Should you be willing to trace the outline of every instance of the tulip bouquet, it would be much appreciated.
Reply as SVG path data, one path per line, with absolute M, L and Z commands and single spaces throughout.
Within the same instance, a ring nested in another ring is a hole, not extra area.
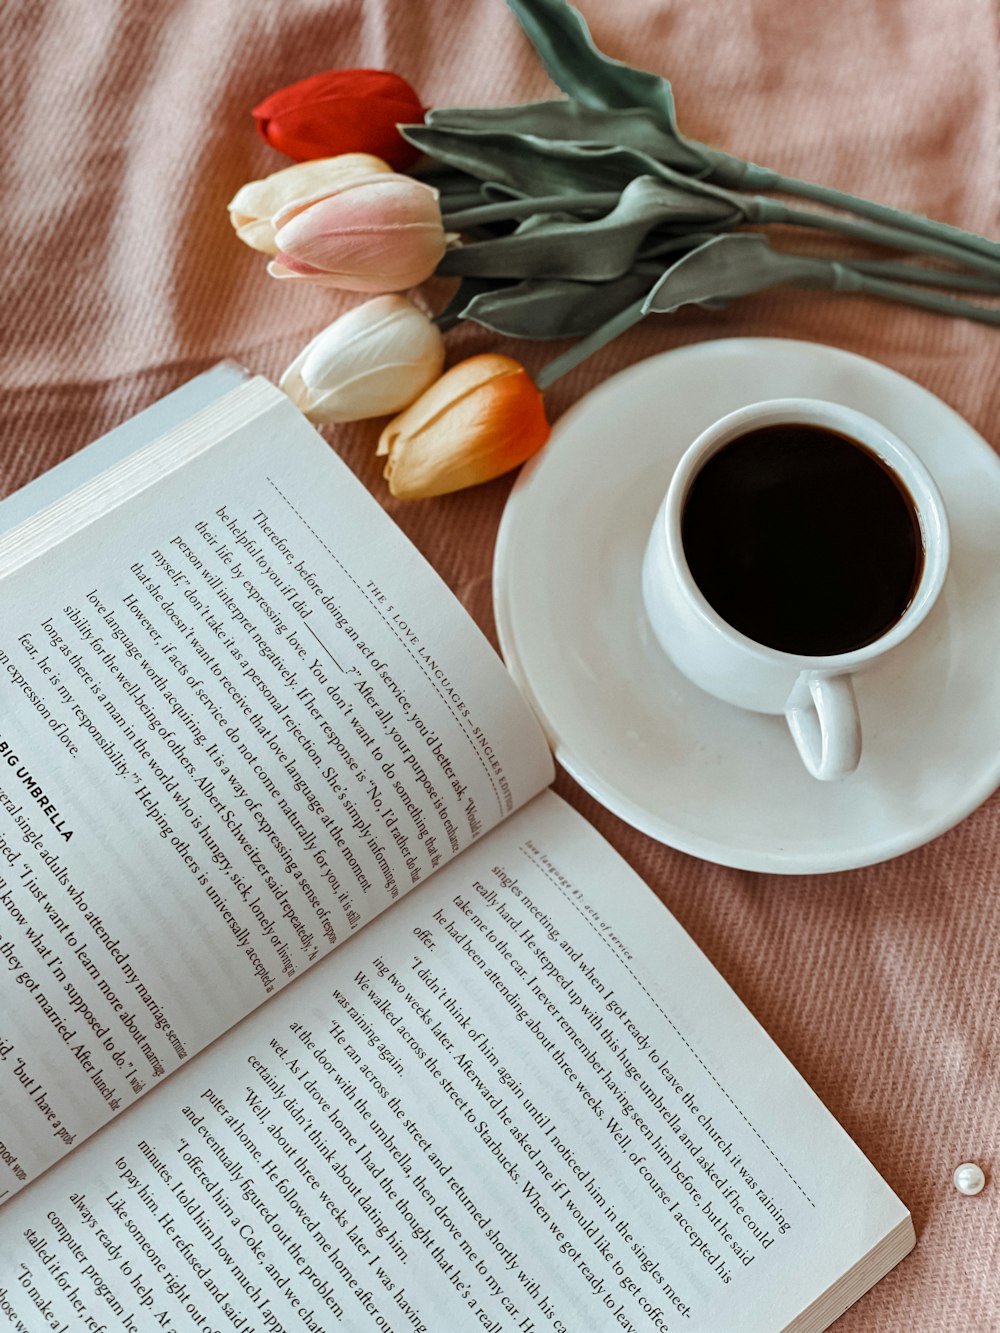
M 241 189 L 229 208 L 239 238 L 272 256 L 267 269 L 274 278 L 372 295 L 321 332 L 290 365 L 280 384 L 314 421 L 326 423 L 397 414 L 383 429 L 378 447 L 392 494 L 412 498 L 440 494 L 501 474 L 540 449 L 549 432 L 541 393 L 558 377 L 649 313 L 668 314 L 690 304 L 719 309 L 738 297 L 782 284 L 864 294 L 999 325 L 1000 307 L 967 296 L 1000 294 L 1000 242 L 771 170 L 684 137 L 678 128 L 669 81 L 608 58 L 595 47 L 581 15 L 564 0 L 507 0 L 565 99 L 518 106 L 427 111 L 403 78 L 384 71 L 337 71 L 315 76 L 272 95 L 254 111 L 263 137 L 297 163 Z M 533 378 L 510 356 L 485 353 L 445 370 L 444 332 L 465 319 L 509 338 L 577 340 Z M 459 280 L 449 305 L 431 317 L 403 294 L 436 274 Z M 835 234 L 866 247 L 835 255 L 787 249 L 789 235 Z M 766 229 L 781 223 L 781 245 L 773 245 Z M 892 251 L 890 258 L 869 257 L 872 246 Z

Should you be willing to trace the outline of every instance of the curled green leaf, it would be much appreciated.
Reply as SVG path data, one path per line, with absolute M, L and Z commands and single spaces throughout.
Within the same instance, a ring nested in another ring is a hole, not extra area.
M 463 277 L 459 283 L 447 305 L 432 320 L 442 332 L 446 332 L 466 317 L 466 311 L 475 298 L 483 294 L 495 291 L 511 285 L 508 281 L 486 279 L 475 277 Z
M 645 109 L 671 141 L 670 157 L 663 159 L 694 175 L 710 174 L 715 182 L 737 188 L 746 180 L 751 188 L 758 188 L 757 168 L 740 158 L 685 137 L 678 127 L 672 88 L 669 80 L 655 73 L 631 67 L 604 54 L 596 47 L 584 17 L 564 0 L 506 0 L 541 59 L 551 79 L 566 95 L 587 107 L 603 110 Z
M 499 184 L 525 195 L 549 195 L 560 192 L 577 193 L 622 189 L 636 176 L 649 175 L 704 191 L 716 188 L 634 147 L 621 144 L 546 138 L 535 134 L 494 129 L 443 127 L 432 124 L 400 127 L 405 138 L 423 152 L 472 177 Z
M 779 286 L 786 286 L 868 294 L 942 313 L 962 316 L 987 324 L 1000 325 L 1000 310 L 897 281 L 889 280 L 855 268 L 850 261 L 799 255 L 774 250 L 767 237 L 759 233 L 740 233 L 714 237 L 670 265 L 642 303 L 643 313 L 672 313 L 688 303 L 717 308 L 717 304 Z
M 647 235 L 655 228 L 662 234 L 671 230 L 676 234 L 725 229 L 740 220 L 729 203 L 710 194 L 699 194 L 650 177 L 637 177 L 628 183 L 612 211 L 593 221 L 567 220 L 558 214 L 527 220 L 514 234 L 449 250 L 438 265 L 437 273 L 486 277 L 561 278 L 605 281 L 622 277 L 630 270 Z
M 561 0 L 508 0 L 509 6 L 534 46 L 554 83 L 582 105 L 599 109 L 646 107 L 654 113 L 659 123 L 673 130 L 678 140 L 683 142 L 677 129 L 672 89 L 669 81 L 652 73 L 634 69 L 603 54 L 595 45 L 583 16 Z
M 647 296 L 644 307 L 646 313 L 670 313 L 685 305 L 724 302 L 771 287 L 793 282 L 802 283 L 816 276 L 813 260 L 774 251 L 765 236 L 758 233 L 740 233 L 713 237 L 671 264 Z
M 501 335 L 536 340 L 581 337 L 595 330 L 646 293 L 655 279 L 647 273 L 631 272 L 618 279 L 604 283 L 553 279 L 528 280 L 475 295 L 460 313 L 462 318 L 469 319 Z
M 586 105 L 571 98 L 500 107 L 434 108 L 427 113 L 426 123 L 433 128 L 479 132 L 527 135 L 540 139 L 573 141 L 578 144 L 617 146 L 630 149 L 689 174 L 699 175 L 707 171 L 678 136 L 662 128 L 651 110 L 640 106 L 612 110 Z

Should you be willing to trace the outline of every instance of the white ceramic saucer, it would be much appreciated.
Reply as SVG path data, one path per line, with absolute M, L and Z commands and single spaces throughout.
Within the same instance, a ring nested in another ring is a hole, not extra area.
M 592 795 L 631 825 L 673 847 L 721 864 L 770 873 L 820 873 L 872 864 L 918 846 L 952 827 L 1000 785 L 1000 459 L 965 421 L 927 390 L 880 364 L 831 347 L 783 339 L 733 339 L 698 344 L 648 359 L 606 382 L 561 418 L 545 450 L 522 472 L 503 515 L 494 564 L 495 611 L 504 658 L 542 721 L 558 760 Z M 805 396 L 844 402 L 881 421 L 910 444 L 935 477 L 950 515 L 953 561 L 938 605 L 909 642 L 855 681 L 865 738 L 859 770 L 841 783 L 822 784 L 806 775 L 782 719 L 748 713 L 706 696 L 677 672 L 652 637 L 641 600 L 640 565 L 652 521 L 680 454 L 705 426 L 734 409 L 763 398 Z

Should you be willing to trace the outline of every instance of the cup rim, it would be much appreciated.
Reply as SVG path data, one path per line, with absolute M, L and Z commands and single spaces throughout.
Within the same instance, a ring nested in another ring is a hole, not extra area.
M 682 590 L 701 619 L 717 633 L 766 660 L 831 673 L 852 670 L 877 657 L 907 638 L 929 614 L 943 587 L 950 560 L 950 531 L 944 501 L 930 472 L 912 448 L 878 420 L 849 406 L 829 400 L 799 397 L 766 399 L 739 408 L 714 421 L 688 446 L 674 470 L 660 514 L 666 541 L 666 551 Z M 729 441 L 757 427 L 776 424 L 820 425 L 839 432 L 870 449 L 902 480 L 913 501 L 924 547 L 923 568 L 915 593 L 901 615 L 887 631 L 871 642 L 846 652 L 826 655 L 791 653 L 754 640 L 725 620 L 706 599 L 691 574 L 681 539 L 681 514 L 690 486 L 703 464 Z

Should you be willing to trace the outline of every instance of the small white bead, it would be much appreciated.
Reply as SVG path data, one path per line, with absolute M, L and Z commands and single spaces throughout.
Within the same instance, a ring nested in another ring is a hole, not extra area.
M 972 1196 L 980 1193 L 986 1185 L 986 1177 L 981 1167 L 977 1163 L 967 1162 L 957 1167 L 953 1176 L 953 1182 L 957 1191 L 964 1195 Z

